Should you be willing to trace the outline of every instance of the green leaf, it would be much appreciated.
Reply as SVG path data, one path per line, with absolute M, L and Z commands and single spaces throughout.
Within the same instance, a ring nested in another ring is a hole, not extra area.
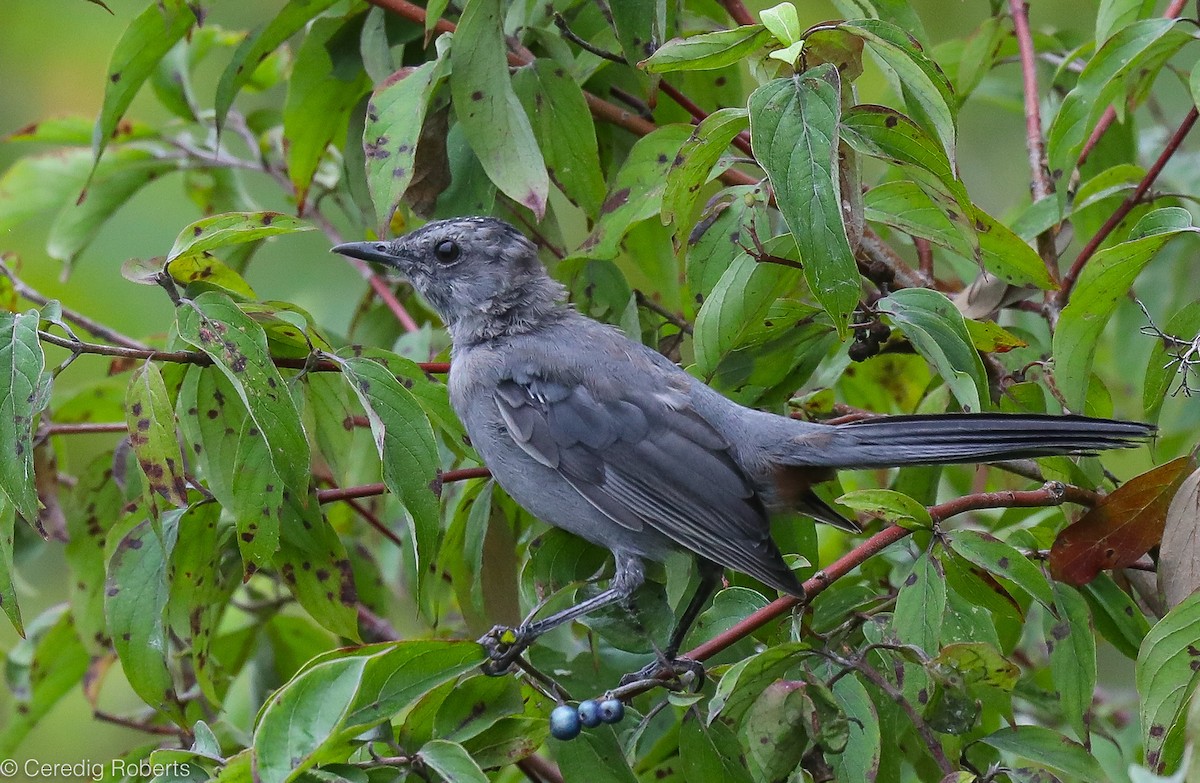
M 269 443 L 240 400 L 234 384 L 216 368 L 190 367 L 186 373 L 178 395 L 179 422 L 194 461 L 206 481 L 208 489 L 232 519 L 237 531 L 237 544 L 245 562 L 259 567 L 267 565 L 279 547 L 281 518 L 284 513 L 284 483 L 271 461 Z
M 691 136 L 681 147 L 668 172 L 664 190 L 661 217 L 663 225 L 678 225 L 677 234 L 682 234 L 691 223 L 692 212 L 700 190 L 707 183 L 711 171 L 734 138 L 748 126 L 748 111 L 738 108 L 725 108 L 709 114 L 696 128 Z
M 1069 585 L 1055 582 L 1054 589 L 1056 617 L 1047 612 L 1043 616 L 1043 624 L 1050 661 L 1051 682 L 1058 696 L 1062 716 L 1081 738 L 1087 739 L 1097 673 L 1096 646 L 1089 608 L 1081 594 Z
M 679 730 L 679 759 L 684 778 L 691 783 L 750 783 L 752 778 L 740 758 L 740 749 L 736 736 L 724 721 L 702 721 L 695 711 L 690 710 Z
M 176 507 L 187 507 L 187 483 L 184 471 L 185 467 L 176 432 L 174 415 L 165 384 L 157 367 L 152 362 L 145 362 L 131 374 L 126 397 L 126 420 L 128 424 L 130 444 L 147 479 L 149 489 Z
M 663 41 L 663 30 L 666 24 L 666 3 L 661 0 L 610 0 L 609 5 L 612 25 L 627 63 L 635 64 L 658 49 Z
M 1072 410 L 1082 410 L 1092 369 L 1092 362 L 1098 341 L 1112 315 L 1140 272 L 1171 238 L 1183 232 L 1195 233 L 1188 211 L 1178 207 L 1168 207 L 1148 213 L 1133 227 L 1128 240 L 1099 251 L 1087 263 L 1078 278 L 1069 303 L 1063 310 L 1053 337 L 1054 373 L 1056 384 Z
M 382 459 L 384 480 L 390 490 L 404 505 L 409 515 L 417 573 L 425 573 L 436 560 L 440 523 L 439 505 L 433 487 L 438 477 L 439 458 L 432 428 L 426 415 L 412 394 L 383 366 L 367 358 L 355 357 L 337 360 L 347 381 L 366 411 L 377 449 Z
M 110 638 L 105 620 L 104 601 L 107 562 L 104 553 L 107 533 L 121 517 L 125 501 L 120 487 L 112 480 L 113 452 L 103 452 L 90 462 L 81 475 L 67 502 L 65 512 L 69 539 L 64 546 L 64 554 L 73 576 L 70 596 L 71 612 L 75 619 L 77 633 L 90 654 L 97 656 L 110 652 Z
M 658 213 L 661 208 L 667 173 L 680 148 L 691 135 L 691 125 L 674 124 L 662 126 L 636 142 L 625 159 L 620 169 L 610 180 L 608 193 L 600 210 L 600 216 L 592 232 L 580 246 L 579 251 L 591 258 L 610 259 L 618 254 L 621 241 L 633 225 Z
M 862 104 L 848 109 L 842 117 L 839 131 L 842 139 L 857 152 L 903 167 L 914 167 L 932 174 L 957 198 L 968 201 L 965 189 L 954 173 L 953 168 L 945 150 L 918 124 L 903 114 L 885 106 Z
M 35 309 L 22 313 L 0 312 L 0 453 L 7 455 L 0 463 L 0 491 L 30 525 L 37 525 L 39 505 L 35 484 L 32 431 L 34 418 L 44 405 L 49 393 L 42 378 L 45 360 L 37 334 L 39 315 Z
M 71 267 L 115 212 L 124 205 L 143 187 L 163 174 L 180 169 L 180 162 L 173 160 L 159 158 L 144 150 L 126 149 L 116 154 L 106 155 L 98 165 L 86 188 L 76 199 L 65 204 L 54 220 L 47 238 L 47 254 Z
M 198 21 L 195 10 L 184 0 L 164 0 L 149 4 L 143 12 L 133 19 L 122 35 L 114 51 L 108 67 L 104 98 L 93 136 L 93 159 L 98 162 L 107 144 L 117 130 L 118 124 L 141 86 L 171 49 Z
M 479 675 L 462 680 L 454 686 L 452 697 L 441 703 L 434 720 L 434 732 L 435 736 L 461 743 L 479 735 L 505 717 L 522 714 L 527 710 L 521 689 L 513 678 L 498 678 L 485 675 Z
M 1012 285 L 1034 285 L 1044 289 L 1054 288 L 1044 263 L 1031 246 L 1006 227 L 968 201 L 960 201 L 948 191 L 944 193 L 926 183 L 896 180 L 871 188 L 865 196 L 865 215 L 868 220 L 892 226 L 912 235 L 919 236 L 983 265 L 990 272 Z
M 0 498 L 0 606 L 18 634 L 24 638 L 25 633 L 13 579 L 13 555 L 15 524 L 15 509 L 5 498 Z
M 272 16 L 269 22 L 259 31 L 247 37 L 235 52 L 229 64 L 222 74 L 216 90 L 215 106 L 215 119 L 218 130 L 222 127 L 235 98 L 239 91 L 251 82 L 257 66 L 290 37 L 302 30 L 309 21 L 334 4 L 337 0 L 289 0 L 285 6 Z
M 1116 32 L 1139 19 L 1148 17 L 1153 14 L 1155 3 L 1151 0 L 1101 0 L 1097 13 L 1095 29 L 1095 41 L 1097 46 L 1101 46 Z
M 273 565 L 301 606 L 312 618 L 335 635 L 358 641 L 357 605 L 358 599 L 351 562 L 337 533 L 322 514 L 315 498 L 311 494 L 301 500 L 308 502 L 302 506 L 296 499 L 286 499 L 280 510 L 279 547 L 272 560 Z
M 771 35 L 763 25 L 753 24 L 725 30 L 669 40 L 660 47 L 649 57 L 638 63 L 639 67 L 651 73 L 664 73 L 683 70 L 690 71 L 713 70 L 739 63 L 767 43 Z
M 549 189 L 549 182 L 544 161 L 527 118 L 513 90 L 508 70 L 500 0 L 468 0 L 464 6 L 455 35 L 457 46 L 451 45 L 451 91 L 456 114 L 468 141 L 490 179 L 504 194 L 533 211 L 538 220 L 544 216 Z
M 207 698 L 214 704 L 220 704 L 227 682 L 219 685 L 214 681 L 222 675 L 220 663 L 213 659 L 212 648 L 216 630 L 232 593 L 241 582 L 241 573 L 232 560 L 223 557 L 228 550 L 230 532 L 227 526 L 218 526 L 221 509 L 216 503 L 202 503 L 187 509 L 179 520 L 176 540 L 167 559 L 166 571 L 168 587 L 166 617 L 170 633 L 179 640 L 179 646 L 190 659 L 196 681 Z
M 316 658 L 270 698 L 259 715 L 253 738 L 254 769 L 262 783 L 280 783 L 298 778 L 301 772 L 319 764 L 348 760 L 353 738 L 396 714 L 434 688 L 481 664 L 482 649 L 474 643 L 430 640 L 396 642 L 335 651 Z
M 909 496 L 897 491 L 883 489 L 851 491 L 837 498 L 837 502 L 853 509 L 866 512 L 893 523 L 912 528 L 932 528 L 933 522 L 927 508 Z
M 1160 774 L 1173 772 L 1179 766 L 1184 744 L 1184 726 L 1189 702 L 1200 677 L 1196 651 L 1200 648 L 1200 593 L 1194 593 L 1168 612 L 1163 619 L 1153 626 L 1142 642 L 1136 666 L 1135 676 L 1139 699 L 1139 711 L 1146 765 Z
M 14 706 L 0 734 L 0 756 L 11 759 L 21 747 L 22 740 L 67 693 L 78 687 L 88 668 L 89 655 L 79 641 L 72 615 L 60 604 L 45 611 L 26 626 L 26 636 L 10 649 L 5 660 L 5 684 Z
M 145 703 L 179 720 L 183 719 L 167 658 L 169 648 L 164 612 L 168 598 L 166 562 L 175 540 L 181 510 L 170 510 L 161 515 L 161 536 L 149 518 L 132 527 L 114 546 L 109 564 L 105 603 L 105 613 L 118 657 L 131 687 Z
M 1143 611 L 1125 591 L 1106 572 L 1102 572 L 1081 588 L 1091 608 L 1093 620 L 1097 629 L 1106 640 L 1127 657 L 1136 660 L 1141 643 L 1150 629 L 1150 625 Z
M 785 780 L 798 765 L 810 742 L 806 726 L 813 709 L 805 682 L 778 680 L 767 687 L 751 707 L 742 723 L 741 730 L 748 766 L 755 780 Z
M 310 186 L 328 146 L 343 142 L 350 112 L 370 88 L 370 81 L 362 66 L 358 43 L 358 26 L 339 18 L 322 18 L 314 21 L 296 55 L 283 109 L 283 135 L 287 140 L 285 155 L 289 178 L 296 191 L 296 201 L 303 207 Z
M 701 307 L 694 326 L 696 372 L 703 378 L 711 378 L 726 355 L 741 344 L 747 333 L 754 329 L 777 298 L 795 287 L 799 276 L 799 271 L 780 264 L 761 263 L 744 252 L 739 255 L 722 275 Z
M 166 259 L 167 263 L 186 255 L 196 255 L 216 249 L 259 240 L 267 237 L 313 230 L 314 226 L 306 221 L 281 213 L 269 211 L 254 212 L 232 212 L 206 217 L 187 226 L 179 234 Z
M 745 252 L 744 248 L 752 245 L 749 226 L 754 225 L 757 236 L 768 236 L 765 185 L 753 186 L 732 186 L 723 190 L 711 199 L 699 221 L 687 237 L 685 265 L 688 288 L 701 304 L 708 297 L 718 281 L 736 258 Z
M 840 23 L 838 28 L 863 38 L 869 51 L 897 75 L 906 102 L 917 121 L 939 140 L 949 160 L 954 162 L 957 131 L 952 88 L 937 64 L 925 54 L 920 44 L 905 29 L 881 19 L 860 19 Z
M 761 11 L 760 18 L 762 23 L 778 42 L 784 45 L 791 45 L 802 41 L 804 32 L 794 4 L 790 2 L 784 2 Z
M 1065 98 L 1047 133 L 1047 164 L 1052 176 L 1065 179 L 1071 175 L 1088 134 L 1105 108 L 1116 101 L 1132 75 L 1149 76 L 1190 39 L 1191 35 L 1172 18 L 1152 18 L 1131 23 L 1116 31 L 1095 54 L 1083 70 L 1076 85 Z
M 878 302 L 879 310 L 890 315 L 895 325 L 901 329 L 917 351 L 934 366 L 965 410 L 978 412 L 987 408 L 990 402 L 987 377 L 981 360 L 973 345 L 961 314 L 944 294 L 926 289 L 903 289 L 893 293 Z
M 210 253 L 204 252 L 199 254 L 187 253 L 166 263 L 163 268 L 171 278 L 185 288 L 185 293 L 192 296 L 208 291 L 218 291 L 243 301 L 256 299 L 257 295 L 241 275 Z
M 489 779 L 482 771 L 478 765 L 459 743 L 436 739 L 424 744 L 416 755 L 428 768 L 433 770 L 440 778 L 448 783 L 486 783 Z
M 1085 780 L 1105 780 L 1106 776 L 1098 761 L 1080 744 L 1051 729 L 1033 725 L 1022 725 L 1003 728 L 984 737 L 980 741 L 998 750 L 1036 762 L 1062 774 L 1076 777 Z
M 584 731 L 580 736 L 570 741 L 552 741 L 551 746 L 565 780 L 586 780 L 590 783 L 635 783 L 637 779 L 632 771 L 612 728 L 608 726 L 602 726 L 596 729 Z
M 947 599 L 944 574 L 940 562 L 926 551 L 917 560 L 899 590 L 893 617 L 893 624 L 897 635 L 903 643 L 915 645 L 931 656 L 936 655 L 941 645 L 942 628 Z
M 1055 604 L 1054 593 L 1044 573 L 1016 548 L 986 533 L 968 529 L 954 531 L 949 538 L 949 545 L 952 550 L 977 566 L 1000 578 L 1011 581 L 1053 613 Z
M 306 498 L 310 479 L 309 449 L 296 405 L 285 382 L 271 361 L 262 327 L 244 313 L 228 297 L 216 292 L 209 292 L 181 304 L 177 309 L 178 327 L 181 338 L 208 354 L 231 383 L 269 447 L 271 464 L 294 496 Z
M 554 61 L 539 58 L 531 64 L 518 69 L 513 73 L 512 85 L 530 121 L 534 135 L 545 159 L 548 176 L 567 196 L 590 216 L 597 216 L 604 199 L 605 183 L 599 159 L 595 125 L 582 90 L 569 73 Z
M 833 769 L 837 780 L 875 780 L 879 770 L 882 747 L 879 715 L 866 690 L 857 677 L 849 676 L 837 679 L 832 692 L 845 713 L 849 726 L 849 737 L 845 748 L 840 754 L 831 754 L 826 757 Z
M 799 247 L 804 275 L 814 296 L 832 318 L 839 335 L 844 337 L 849 328 L 849 317 L 858 303 L 862 288 L 857 267 L 850 249 L 843 220 L 837 162 L 837 128 L 840 110 L 840 79 L 832 65 L 822 65 L 794 78 L 774 80 L 755 91 L 749 98 L 751 139 L 755 155 L 768 173 L 781 212 Z
M 788 642 L 771 647 L 756 655 L 733 664 L 721 677 L 709 705 L 709 723 L 719 721 L 732 725 L 737 725 L 755 700 L 770 683 L 783 676 L 791 668 L 801 663 L 803 657 L 810 649 L 807 644 L 800 642 Z
M 368 104 L 362 142 L 366 159 L 367 180 L 379 225 L 386 226 L 414 177 L 417 148 L 432 98 L 446 75 L 447 65 L 446 60 L 438 59 L 412 69 L 401 69 L 379 85 Z

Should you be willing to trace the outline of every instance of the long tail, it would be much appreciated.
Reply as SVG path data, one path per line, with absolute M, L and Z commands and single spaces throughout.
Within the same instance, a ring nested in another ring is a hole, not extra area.
M 1136 422 L 1093 418 L 1074 415 L 996 414 L 945 414 L 931 415 L 883 416 L 805 432 L 789 441 L 779 459 L 779 464 L 836 468 L 867 468 L 946 463 L 981 462 L 1069 454 L 1091 455 L 1103 450 L 1137 446 L 1155 433 L 1155 426 Z

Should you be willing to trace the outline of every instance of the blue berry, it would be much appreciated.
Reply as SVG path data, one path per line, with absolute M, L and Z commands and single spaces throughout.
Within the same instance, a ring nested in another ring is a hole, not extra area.
M 550 716 L 550 731 L 552 736 L 560 740 L 571 740 L 578 736 L 581 730 L 581 723 L 579 713 L 575 708 L 568 705 L 560 705 L 553 710 Z
M 587 700 L 580 702 L 577 709 L 579 720 L 585 728 L 595 728 L 601 724 L 600 706 L 599 703 L 593 700 Z
M 611 698 L 600 702 L 598 706 L 598 716 L 600 721 L 604 723 L 613 724 L 620 722 L 624 717 L 625 710 L 624 705 L 619 699 Z

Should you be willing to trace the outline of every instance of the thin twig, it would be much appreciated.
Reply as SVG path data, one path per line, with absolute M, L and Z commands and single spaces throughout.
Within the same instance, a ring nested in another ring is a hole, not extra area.
M 64 306 L 60 302 L 59 306 L 64 320 L 99 338 L 123 347 L 135 349 L 148 349 L 146 345 L 114 330 Z M 34 289 L 18 277 L 5 261 L 4 256 L 0 254 L 0 270 L 10 281 L 15 292 L 25 299 L 39 305 L 44 306 L 52 300 Z
M 85 434 L 104 433 L 122 433 L 128 431 L 128 425 L 124 422 L 86 422 L 82 423 L 53 423 L 39 429 L 39 435 L 43 434 L 47 436 Z
M 318 502 L 323 504 L 332 502 L 352 500 L 356 498 L 371 497 L 386 494 L 388 490 L 385 484 L 380 482 L 349 487 L 325 489 L 316 491 Z M 490 470 L 483 467 L 457 469 L 441 472 L 435 482 L 442 484 L 478 478 L 487 478 L 491 476 Z
M 149 360 L 205 366 L 215 364 L 207 354 L 196 351 L 162 351 L 153 349 L 131 348 L 72 340 L 64 338 L 39 330 L 38 335 L 42 341 L 71 351 L 76 354 L 87 354 L 139 360 Z M 322 359 L 312 360 L 304 358 L 272 357 L 271 360 L 274 365 L 281 368 L 323 372 L 340 371 L 339 365 L 331 361 Z M 443 362 L 416 363 L 425 373 L 444 373 L 449 371 L 449 363 Z
M 553 21 L 563 37 L 588 52 L 603 59 L 620 64 L 628 64 L 627 60 L 623 55 L 611 52 L 600 48 L 583 39 L 572 31 L 562 14 L 555 12 L 553 16 Z
M 693 333 L 693 325 L 677 314 L 670 311 L 644 294 L 642 291 L 635 289 L 634 293 L 638 306 L 645 308 L 657 314 L 673 325 L 689 335 Z
M 1031 194 L 1035 203 L 1055 192 L 1046 168 L 1045 141 L 1043 136 L 1036 68 L 1036 54 L 1028 17 L 1029 9 L 1025 0 L 1010 0 L 1010 7 L 1020 54 L 1024 96 L 1024 110 L 1026 122 L 1026 139 L 1031 177 Z M 1052 280 L 1058 277 L 1058 259 L 1052 230 L 1048 229 L 1037 236 L 1038 249 Z
M 190 739 L 190 733 L 183 729 L 177 727 L 153 725 L 107 712 L 98 709 L 93 711 L 93 717 L 100 721 L 109 723 L 149 734 L 174 737 L 184 739 Z
M 1178 150 L 1200 115 L 1196 107 L 1192 107 L 1184 119 L 1167 142 L 1159 156 L 1147 171 L 1135 190 L 1127 196 L 1086 245 L 1063 278 L 1061 289 L 1055 298 L 1055 302 L 1060 308 L 1066 305 L 1074 286 L 1087 263 L 1107 238 L 1142 199 L 1149 190 L 1169 160 Z

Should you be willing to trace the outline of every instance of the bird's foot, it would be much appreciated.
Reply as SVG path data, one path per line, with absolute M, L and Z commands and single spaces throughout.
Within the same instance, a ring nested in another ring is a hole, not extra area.
M 706 677 L 706 669 L 701 662 L 682 657 L 670 658 L 661 657 L 638 671 L 624 675 L 619 682 L 619 687 L 623 687 L 639 681 L 656 680 L 669 687 L 674 686 L 680 690 L 689 687 L 696 692 L 702 687 Z
M 499 676 L 508 672 L 516 660 L 535 638 L 524 627 L 512 628 L 514 627 L 496 625 L 477 642 L 484 647 L 489 659 L 481 665 L 482 672 L 490 676 Z

